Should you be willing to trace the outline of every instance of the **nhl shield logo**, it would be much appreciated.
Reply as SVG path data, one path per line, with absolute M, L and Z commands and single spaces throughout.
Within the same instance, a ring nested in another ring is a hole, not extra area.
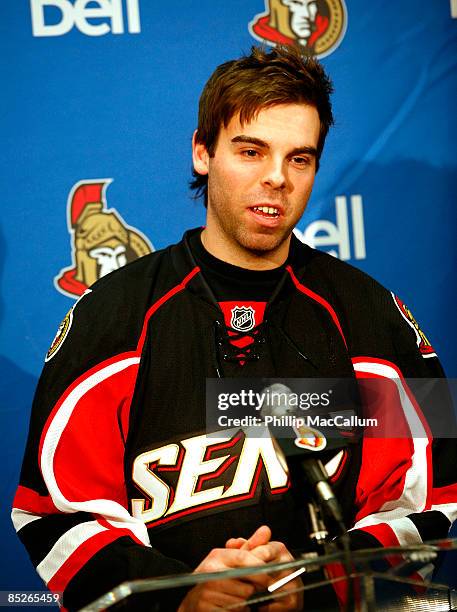
M 231 327 L 236 330 L 242 332 L 247 332 L 251 330 L 255 327 L 255 313 L 254 309 L 250 306 L 247 307 L 243 306 L 240 307 L 236 306 L 231 311 Z
M 272 45 L 278 44 L 297 45 L 301 47 L 308 53 L 321 58 L 330 54 L 338 47 L 345 35 L 347 24 L 347 13 L 344 0 L 265 0 L 265 12 L 256 15 L 249 25 L 249 30 L 252 36 L 262 42 Z

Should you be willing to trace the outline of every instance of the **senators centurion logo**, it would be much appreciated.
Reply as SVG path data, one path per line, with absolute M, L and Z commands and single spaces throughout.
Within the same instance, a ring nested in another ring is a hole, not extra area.
M 249 30 L 252 36 L 258 40 L 271 45 L 282 44 L 300 46 L 309 54 L 322 58 L 332 53 L 339 45 L 344 37 L 347 26 L 347 12 L 344 0 L 265 0 L 265 12 L 256 15 L 249 25 Z
M 128 225 L 115 208 L 107 208 L 106 197 L 106 190 L 112 179 L 81 180 L 72 187 L 68 198 L 67 209 L 68 229 L 71 236 L 73 265 L 61 270 L 54 280 L 56 289 L 69 297 L 80 297 L 98 279 L 136 259 L 155 250 L 147 237 L 138 230 Z

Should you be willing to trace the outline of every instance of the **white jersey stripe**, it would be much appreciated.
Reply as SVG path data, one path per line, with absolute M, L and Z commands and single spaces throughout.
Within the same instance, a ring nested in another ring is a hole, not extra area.
M 411 433 L 414 450 L 411 459 L 411 465 L 406 474 L 403 489 L 399 498 L 394 500 L 389 500 L 382 505 L 379 511 L 363 518 L 355 524 L 354 528 L 360 528 L 386 522 L 393 527 L 398 539 L 409 538 L 412 534 L 417 537 L 416 542 L 421 540 L 416 528 L 414 535 L 409 524 L 413 525 L 411 521 L 404 523 L 398 520 L 411 513 L 422 511 L 426 508 L 428 484 L 427 448 L 430 442 L 423 424 L 406 391 L 404 382 L 393 366 L 379 362 L 356 362 L 353 369 L 360 374 L 367 373 L 377 375 L 392 380 L 396 385 L 404 415 Z
M 119 521 L 123 527 L 129 529 L 145 546 L 150 546 L 147 530 L 143 522 L 132 517 L 126 508 L 117 502 L 107 499 L 98 499 L 81 502 L 70 501 L 65 498 L 59 487 L 55 477 L 53 464 L 55 452 L 61 436 L 73 412 L 77 407 L 80 400 L 95 387 L 107 379 L 126 369 L 139 363 L 140 357 L 130 357 L 110 364 L 88 377 L 72 390 L 62 404 L 51 422 L 45 437 L 40 460 L 42 473 L 50 494 L 55 505 L 62 512 L 71 513 L 82 511 L 100 515 L 109 520 Z
M 421 541 L 421 536 L 417 528 L 413 522 L 408 517 L 404 517 L 389 522 L 389 526 L 391 527 L 395 534 L 401 546 L 405 546 L 412 545 L 416 544 Z
M 12 520 L 14 527 L 17 532 L 28 524 L 34 521 L 41 519 L 42 517 L 38 515 L 17 508 L 13 508 L 11 515 Z
M 71 554 L 76 551 L 79 546 L 94 536 L 106 530 L 106 528 L 95 521 L 84 522 L 73 527 L 60 537 L 46 556 L 36 568 L 38 573 L 43 580 L 47 584 L 66 561 Z

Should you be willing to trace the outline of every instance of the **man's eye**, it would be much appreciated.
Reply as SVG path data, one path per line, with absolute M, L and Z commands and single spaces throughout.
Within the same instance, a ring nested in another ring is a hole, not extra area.
M 291 158 L 292 162 L 296 165 L 305 166 L 310 164 L 310 159 L 307 157 L 297 156 L 295 156 Z
M 247 157 L 251 157 L 252 158 L 257 156 L 258 154 L 258 152 L 256 150 L 252 149 L 242 150 L 242 154 Z

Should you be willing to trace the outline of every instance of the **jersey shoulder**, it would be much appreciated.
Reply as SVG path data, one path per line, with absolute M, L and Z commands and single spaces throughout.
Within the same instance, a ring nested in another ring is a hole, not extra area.
M 304 244 L 300 249 L 306 262 L 303 271 L 304 283 L 308 282 L 313 290 L 327 300 L 335 310 L 355 353 L 383 354 L 389 357 L 400 354 L 415 354 L 424 359 L 437 356 L 429 340 L 414 317 L 411 311 L 397 295 L 368 274 L 357 268 L 326 253 L 314 249 Z
M 146 315 L 150 307 L 176 283 L 176 273 L 170 263 L 167 248 L 142 257 L 103 277 L 91 286 L 72 306 L 60 324 L 44 361 L 56 363 L 75 359 L 75 355 L 95 361 L 108 358 L 112 355 L 135 349 L 144 324 Z
M 390 291 L 370 275 L 350 264 L 324 252 L 312 248 L 305 244 L 301 244 L 294 249 L 295 258 L 304 280 L 314 285 L 327 294 L 331 301 L 341 302 L 342 307 L 346 304 L 353 306 L 358 303 L 373 302 L 374 306 L 380 307 L 385 299 L 390 308 L 392 301 L 392 295 Z

